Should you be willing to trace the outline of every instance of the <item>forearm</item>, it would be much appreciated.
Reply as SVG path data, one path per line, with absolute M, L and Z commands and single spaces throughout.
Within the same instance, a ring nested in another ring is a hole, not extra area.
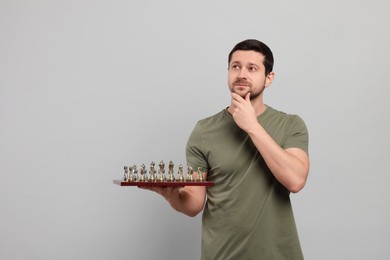
M 141 186 L 140 188 L 153 191 L 159 194 L 169 203 L 171 207 L 177 211 L 189 216 L 193 217 L 202 211 L 205 202 L 206 194 L 206 187 L 202 186 L 171 187 L 151 186 L 143 187 Z M 204 179 L 206 179 L 207 175 L 206 173 L 203 173 Z M 193 175 L 197 178 L 197 172 Z
M 185 187 L 178 190 L 177 196 L 164 196 L 173 209 L 177 210 L 177 211 L 189 216 L 193 217 L 202 211 L 204 204 L 205 197 L 202 190 L 206 188 L 202 187 Z
M 309 162 L 307 154 L 304 151 L 297 148 L 284 149 L 279 146 L 260 124 L 256 124 L 247 132 L 264 159 L 267 165 L 277 180 L 292 192 L 297 192 L 303 188 L 307 179 L 309 168 Z

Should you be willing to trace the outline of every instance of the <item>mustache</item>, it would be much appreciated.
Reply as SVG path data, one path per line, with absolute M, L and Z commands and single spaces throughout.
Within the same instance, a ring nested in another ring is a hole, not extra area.
M 247 81 L 242 79 L 238 79 L 232 84 L 237 85 L 246 85 L 251 86 L 251 84 Z

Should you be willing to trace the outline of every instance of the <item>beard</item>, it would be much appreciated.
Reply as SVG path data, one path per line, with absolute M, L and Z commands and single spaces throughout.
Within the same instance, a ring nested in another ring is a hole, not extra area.
M 233 92 L 239 95 L 243 98 L 245 99 L 245 97 L 249 92 L 250 94 L 250 100 L 254 99 L 261 95 L 263 92 L 265 88 L 265 82 L 259 87 L 253 87 L 253 85 L 249 82 L 237 79 L 235 82 L 233 82 L 232 86 L 229 87 L 231 92 Z

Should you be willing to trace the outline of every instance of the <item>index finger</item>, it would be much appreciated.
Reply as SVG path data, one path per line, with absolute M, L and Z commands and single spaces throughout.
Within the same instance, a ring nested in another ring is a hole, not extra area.
M 244 100 L 241 96 L 236 93 L 232 92 L 231 95 L 233 99 L 240 102 L 240 101 Z

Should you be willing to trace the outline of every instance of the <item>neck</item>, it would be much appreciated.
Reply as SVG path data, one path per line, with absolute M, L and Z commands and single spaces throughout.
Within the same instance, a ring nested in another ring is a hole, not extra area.
M 264 113 L 266 109 L 266 105 L 264 103 L 260 103 L 262 104 L 257 107 L 254 106 L 255 110 L 256 116 L 259 116 Z

